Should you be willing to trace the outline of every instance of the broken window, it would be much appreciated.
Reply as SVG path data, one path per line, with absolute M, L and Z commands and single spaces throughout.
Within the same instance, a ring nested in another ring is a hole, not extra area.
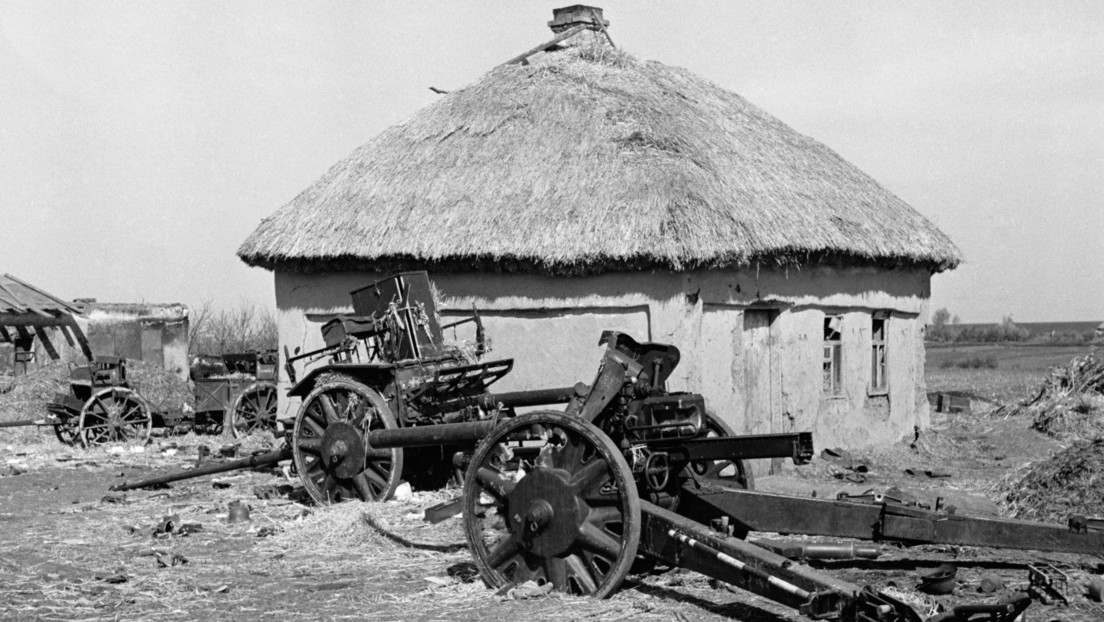
M 822 387 L 823 393 L 827 395 L 838 395 L 842 393 L 841 370 L 841 361 L 842 341 L 841 336 L 842 316 L 836 315 L 826 315 L 824 319 L 823 338 L 823 358 Z
M 872 319 L 871 382 L 870 388 L 871 392 L 883 393 L 888 389 L 887 378 L 887 340 L 886 333 L 888 321 L 888 316 L 883 313 L 875 313 Z

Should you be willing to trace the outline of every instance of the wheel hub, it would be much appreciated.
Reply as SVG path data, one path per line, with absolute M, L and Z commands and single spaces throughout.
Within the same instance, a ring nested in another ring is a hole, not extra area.
M 322 439 L 321 456 L 324 464 L 338 477 L 345 479 L 351 478 L 363 471 L 366 457 L 366 448 L 362 436 L 357 428 L 346 422 L 336 422 L 327 427 Z
M 511 531 L 519 534 L 523 548 L 536 555 L 546 557 L 563 554 L 574 544 L 584 516 L 579 507 L 579 502 L 568 479 L 569 474 L 561 469 L 536 468 L 520 480 L 509 496 L 508 507 L 512 509 L 516 508 L 510 516 Z

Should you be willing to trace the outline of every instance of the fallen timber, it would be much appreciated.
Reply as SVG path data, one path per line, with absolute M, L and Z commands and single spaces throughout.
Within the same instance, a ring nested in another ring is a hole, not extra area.
M 255 454 L 244 458 L 223 462 L 214 461 L 188 470 L 149 478 L 130 483 L 124 482 L 109 488 L 110 491 L 125 491 L 163 485 L 177 481 L 237 470 L 267 466 L 275 464 L 281 461 L 290 459 L 292 453 L 290 447 L 284 446 L 279 449 L 264 453 Z

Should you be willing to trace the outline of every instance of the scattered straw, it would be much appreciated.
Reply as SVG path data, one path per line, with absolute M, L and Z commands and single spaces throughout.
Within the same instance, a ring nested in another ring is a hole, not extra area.
M 1028 464 L 1012 472 L 997 485 L 998 502 L 1010 516 L 1021 519 L 1065 522 L 1070 515 L 1104 516 L 1104 438 L 1091 441 L 1079 441 L 1047 460 Z

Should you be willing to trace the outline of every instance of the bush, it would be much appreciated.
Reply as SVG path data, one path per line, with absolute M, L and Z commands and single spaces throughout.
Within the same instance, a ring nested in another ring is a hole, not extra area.
M 963 359 L 946 360 L 941 363 L 941 368 L 980 369 L 996 369 L 1000 363 L 995 355 L 990 355 L 984 356 L 979 354 L 967 357 Z

